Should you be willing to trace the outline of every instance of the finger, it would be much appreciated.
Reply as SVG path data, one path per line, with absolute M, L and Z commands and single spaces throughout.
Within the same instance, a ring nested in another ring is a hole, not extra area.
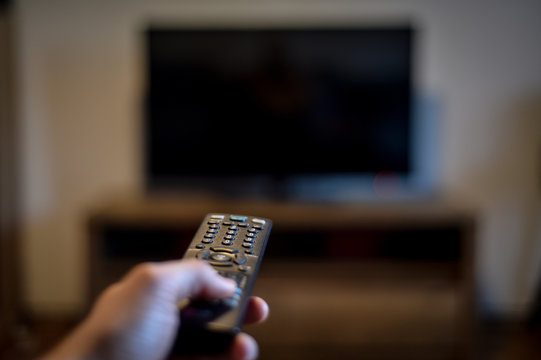
M 188 297 L 221 298 L 229 296 L 236 290 L 236 284 L 233 280 L 225 278 L 217 274 L 216 270 L 206 262 L 199 260 L 186 260 L 179 262 L 175 262 L 171 264 L 172 282 L 176 291 L 177 300 Z
M 191 259 L 189 260 L 173 261 L 156 264 L 160 287 L 163 293 L 171 297 L 173 301 L 179 301 L 188 297 L 221 298 L 229 296 L 236 290 L 236 284 L 233 280 L 225 278 L 217 274 L 210 264 L 200 260 Z
M 234 340 L 231 348 L 229 352 L 229 356 L 226 358 L 233 360 L 247 360 L 256 359 L 258 355 L 258 347 L 257 343 L 254 338 L 249 335 L 245 333 L 241 333 L 236 336 Z
M 247 306 L 246 314 L 243 322 L 246 325 L 252 324 L 256 324 L 264 321 L 268 317 L 269 311 L 269 306 L 262 298 L 253 296 L 249 300 Z

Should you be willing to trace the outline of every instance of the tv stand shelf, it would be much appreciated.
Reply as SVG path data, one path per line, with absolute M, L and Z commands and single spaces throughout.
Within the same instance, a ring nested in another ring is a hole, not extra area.
M 332 227 L 355 224 L 377 224 L 391 226 L 413 225 L 420 224 L 424 226 L 431 225 L 438 225 L 446 222 L 467 221 L 472 222 L 472 212 L 449 205 L 441 204 L 437 202 L 385 202 L 361 203 L 257 200 L 235 200 L 223 198 L 203 197 L 179 197 L 157 196 L 127 198 L 110 201 L 100 204 L 92 210 L 92 218 L 97 220 L 101 217 L 117 221 L 132 221 L 140 219 L 146 222 L 164 223 L 199 224 L 201 220 L 201 216 L 209 212 L 228 212 L 267 215 L 273 219 L 282 227 L 297 227 L 301 226 Z
M 90 215 L 89 230 L 89 304 L 109 284 L 139 262 L 180 258 L 204 215 L 210 212 L 249 214 L 273 219 L 274 225 L 254 294 L 264 296 L 271 306 L 273 315 L 265 325 L 248 329 L 260 342 L 262 359 L 332 358 L 338 352 L 342 359 L 385 355 L 392 348 L 407 359 L 409 350 L 413 359 L 422 352 L 432 359 L 465 358 L 471 346 L 474 315 L 474 247 L 475 215 L 471 212 L 436 203 L 367 204 L 232 200 L 228 199 L 155 197 L 112 201 L 94 208 Z M 282 321 L 290 322 L 285 329 Z M 284 358 L 284 352 L 292 355 Z

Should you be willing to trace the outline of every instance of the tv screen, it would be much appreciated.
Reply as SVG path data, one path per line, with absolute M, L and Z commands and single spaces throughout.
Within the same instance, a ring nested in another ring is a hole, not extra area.
M 181 187 L 182 183 L 226 179 L 247 179 L 251 177 L 283 179 L 296 176 L 347 175 L 374 175 L 383 172 L 406 176 L 411 169 L 410 143 L 411 139 L 412 57 L 413 30 L 406 27 L 225 29 L 177 28 L 150 28 L 146 33 L 146 102 L 144 135 L 145 149 L 145 178 L 149 189 Z

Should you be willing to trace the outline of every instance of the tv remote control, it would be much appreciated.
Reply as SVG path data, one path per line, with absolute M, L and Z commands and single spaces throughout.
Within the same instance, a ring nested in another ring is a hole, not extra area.
M 211 301 L 193 299 L 180 309 L 181 325 L 173 349 L 173 354 L 213 354 L 227 351 L 235 335 L 240 332 L 248 301 L 253 288 L 272 225 L 272 220 L 260 217 L 219 213 L 221 214 L 207 214 L 186 251 L 183 258 L 195 258 L 207 261 L 223 276 L 234 280 L 238 286 L 234 295 L 229 298 Z

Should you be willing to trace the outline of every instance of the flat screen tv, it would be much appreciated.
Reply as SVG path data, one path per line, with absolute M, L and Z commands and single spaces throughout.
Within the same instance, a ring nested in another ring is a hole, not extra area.
M 311 194 L 318 198 L 325 189 L 325 185 L 344 179 L 349 186 L 387 174 L 400 178 L 409 176 L 412 169 L 412 95 L 414 30 L 409 26 L 367 27 L 212 28 L 151 27 L 146 32 L 146 73 L 144 127 L 145 180 L 148 191 L 195 190 L 236 194 L 257 194 L 265 196 Z

